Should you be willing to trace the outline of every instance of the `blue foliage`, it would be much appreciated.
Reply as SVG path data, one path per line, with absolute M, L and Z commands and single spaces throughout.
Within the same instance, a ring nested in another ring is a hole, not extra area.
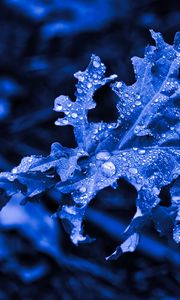
M 55 214 L 69 224 L 71 240 L 76 244 L 91 240 L 83 234 L 82 224 L 88 204 L 96 195 L 100 191 L 109 186 L 117 188 L 119 179 L 123 178 L 134 186 L 138 193 L 136 204 L 137 210 L 131 222 L 122 235 L 124 241 L 109 258 L 117 258 L 122 252 L 133 252 L 137 247 L 142 229 L 150 220 L 154 222 L 156 229 L 162 234 L 174 239 L 177 244 L 180 240 L 179 217 L 179 183 L 177 179 L 179 174 L 179 164 L 180 150 L 178 146 L 179 132 L 179 92 L 180 36 L 177 32 L 173 46 L 166 44 L 160 33 L 151 32 L 157 46 L 148 46 L 145 51 L 144 58 L 134 57 L 132 60 L 136 78 L 136 82 L 130 86 L 119 81 L 112 84 L 111 88 L 118 96 L 117 108 L 119 115 L 117 122 L 111 123 L 99 122 L 95 123 L 88 120 L 88 112 L 96 107 L 93 97 L 96 90 L 115 79 L 117 75 L 104 76 L 106 68 L 99 58 L 93 54 L 89 65 L 84 72 L 79 71 L 74 75 L 78 80 L 76 87 L 76 101 L 72 101 L 68 96 L 62 95 L 55 99 L 54 111 L 61 113 L 61 117 L 54 123 L 59 126 L 73 125 L 77 148 L 66 148 L 58 143 L 53 143 L 50 155 L 46 157 L 34 155 L 23 159 L 20 165 L 9 172 L 0 173 L 0 187 L 4 194 L 0 202 L 0 207 L 4 206 L 14 194 L 21 192 L 28 200 L 49 189 L 56 189 L 62 194 L 71 194 L 72 202 L 70 206 L 62 202 L 59 211 Z M 171 205 L 167 208 L 161 206 L 160 192 L 166 185 L 171 185 Z
M 108 23 L 111 19 L 117 15 L 117 11 L 115 8 L 117 5 L 121 8 L 121 14 L 124 13 L 124 5 L 118 5 L 118 0 L 113 1 L 109 0 L 105 2 L 102 0 L 89 1 L 85 3 L 81 0 L 76 1 L 70 0 L 63 1 L 55 0 L 50 1 L 34 0 L 30 1 L 22 0 L 4 0 L 5 5 L 7 5 L 10 9 L 18 12 L 18 13 L 31 21 L 38 23 L 47 20 L 46 24 L 43 25 L 41 32 L 42 38 L 47 40 L 54 37 L 68 35 L 72 35 L 85 30 L 90 30 L 102 27 L 103 26 Z M 83 13 L 86 9 L 86 14 Z M 98 12 L 101 11 L 101 14 Z

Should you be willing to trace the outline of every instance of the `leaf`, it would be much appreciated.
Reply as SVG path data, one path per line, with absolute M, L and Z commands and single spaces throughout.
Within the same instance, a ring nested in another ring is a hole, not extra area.
M 178 137 L 178 123 L 179 115 L 177 101 L 179 94 L 179 86 L 178 71 L 180 59 L 177 50 L 178 39 L 176 35 L 174 47 L 166 44 L 160 34 L 150 31 L 156 42 L 156 47 L 152 46 L 147 47 L 145 51 L 145 58 L 139 58 L 136 57 L 132 59 L 136 77 L 136 82 L 131 86 L 127 86 L 123 83 L 117 82 L 111 86 L 120 99 L 117 106 L 120 116 L 117 125 L 113 127 L 113 131 L 104 139 L 98 141 L 95 155 L 92 153 L 90 158 L 86 162 L 86 175 L 74 176 L 74 180 L 64 183 L 58 183 L 57 187 L 62 193 L 71 192 L 75 205 L 82 205 L 83 207 L 91 201 L 98 191 L 108 186 L 115 186 L 118 178 L 123 177 L 136 187 L 138 194 L 137 204 L 138 218 L 136 214 L 125 234 L 126 240 L 123 245 L 129 244 L 129 240 L 134 234 L 139 232 L 141 227 L 152 217 L 153 211 L 160 201 L 159 194 L 162 187 L 170 183 L 178 176 L 180 151 L 176 144 Z M 82 239 L 82 229 L 77 232 L 76 242 L 78 239 L 78 233 Z M 71 212 L 67 218 L 71 220 Z M 77 213 L 77 220 L 81 219 Z M 166 212 L 163 217 L 166 219 Z
M 93 143 L 97 144 L 97 141 L 100 137 L 99 133 L 101 132 L 102 138 L 104 138 L 104 134 L 108 134 L 108 127 L 110 130 L 110 124 L 106 125 L 102 123 L 96 124 L 89 124 L 87 115 L 89 110 L 93 109 L 96 105 L 93 99 L 93 95 L 97 89 L 116 78 L 118 75 L 112 75 L 109 77 L 103 77 L 106 69 L 104 65 L 98 56 L 92 55 L 90 64 L 84 72 L 79 71 L 73 75 L 77 78 L 78 82 L 76 86 L 76 101 L 74 102 L 67 96 L 62 95 L 55 99 L 54 108 L 56 112 L 64 112 L 64 117 L 58 119 L 55 123 L 56 125 L 61 126 L 72 125 L 74 128 L 74 132 L 75 136 L 78 146 L 82 148 L 86 151 L 91 147 Z M 91 135 L 91 142 L 89 139 Z M 116 124 L 112 124 L 113 127 Z M 102 136 L 102 131 L 104 133 Z
M 94 123 L 88 122 L 88 111 L 96 107 L 93 97 L 95 91 L 105 84 L 111 82 L 116 76 L 105 77 L 105 67 L 98 56 L 92 55 L 91 62 L 84 72 L 79 71 L 74 75 L 78 80 L 76 87 L 76 101 L 72 101 L 69 97 L 63 95 L 55 99 L 54 110 L 63 114 L 54 124 L 61 126 L 72 125 L 77 143 L 77 148 L 73 149 L 66 148 L 57 143 L 53 143 L 50 155 L 46 157 L 33 156 L 23 159 L 20 165 L 9 173 L 1 173 L 0 182 L 7 179 L 7 186 L 2 184 L 4 190 L 16 181 L 26 187 L 26 197 L 31 197 L 53 187 L 63 194 L 71 194 L 73 202 L 69 205 L 63 203 L 56 216 L 61 218 L 68 228 L 73 243 L 78 244 L 90 239 L 83 234 L 82 224 L 86 213 L 86 209 L 89 203 L 99 191 L 109 186 L 116 188 L 118 179 L 122 177 L 136 188 L 138 195 L 136 202 L 137 212 L 122 236 L 124 241 L 109 258 L 115 258 L 125 252 L 134 251 L 137 246 L 142 229 L 150 220 L 154 221 L 156 229 L 161 233 L 173 238 L 178 243 L 180 238 L 179 231 L 179 208 L 180 204 L 175 195 L 177 189 L 176 185 L 171 189 L 172 203 L 170 208 L 162 208 L 160 204 L 161 200 L 159 196 L 161 189 L 166 185 L 172 186 L 180 174 L 179 164 L 180 160 L 180 148 L 178 144 L 180 128 L 179 119 L 179 70 L 180 60 L 179 45 L 180 35 L 175 35 L 174 45 L 168 45 L 163 39 L 160 33 L 156 33 L 151 30 L 151 34 L 155 41 L 157 46 L 148 46 L 145 51 L 144 58 L 135 57 L 132 59 L 136 80 L 134 84 L 129 86 L 121 82 L 115 82 L 111 87 L 118 97 L 117 109 L 119 113 L 118 122 L 110 123 L 101 122 Z
M 139 242 L 139 234 L 135 233 L 133 234 L 125 240 L 126 241 L 121 244 L 121 245 L 116 248 L 115 252 L 110 255 L 110 256 L 105 259 L 110 260 L 108 259 L 112 260 L 116 259 L 122 254 L 128 252 L 133 252 L 136 248 Z
M 28 197 L 33 197 L 49 189 L 54 186 L 57 182 L 57 174 L 59 175 L 62 181 L 66 181 L 77 168 L 78 170 L 77 159 L 83 156 L 88 154 L 82 150 L 78 148 L 74 149 L 70 149 L 63 147 L 58 143 L 53 143 L 51 147 L 51 152 L 49 156 L 45 157 L 31 155 L 33 156 L 23 158 L 19 166 L 13 168 L 11 172 L 5 172 L 0 174 L 0 186 L 3 190 L 8 191 L 6 200 L 1 200 L 3 206 L 7 203 L 12 195 L 17 193 L 20 191 Z M 49 175 L 48 171 L 53 168 L 55 171 L 50 174 Z

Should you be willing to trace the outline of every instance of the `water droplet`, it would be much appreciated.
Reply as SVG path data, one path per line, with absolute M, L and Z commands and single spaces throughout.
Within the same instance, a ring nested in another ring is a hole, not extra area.
M 152 191 L 154 195 L 158 195 L 160 192 L 158 188 L 156 187 L 155 186 L 152 190 Z
M 108 177 L 109 177 L 113 176 L 116 172 L 116 168 L 114 164 L 112 162 L 108 161 L 106 162 L 103 164 L 102 164 L 101 168 L 104 175 Z
M 140 106 L 142 104 L 141 101 L 135 101 L 135 105 L 138 106 Z
M 138 173 L 138 170 L 135 168 L 129 168 L 129 172 L 132 174 L 134 174 L 134 175 Z
M 89 82 L 87 85 L 88 88 L 91 88 L 92 87 L 92 83 Z
M 113 80 L 117 78 L 118 76 L 115 74 L 114 74 L 110 76 L 109 79 Z
M 18 170 L 17 171 L 17 167 L 14 167 L 11 172 L 14 174 L 16 174 Z
M 78 78 L 80 82 L 83 82 L 84 81 L 84 77 L 83 76 L 79 76 Z
M 98 153 L 97 152 L 96 159 L 99 160 L 108 160 L 110 157 L 109 151 L 108 153 L 107 151 L 103 151 Z
M 62 111 L 62 107 L 63 109 L 62 105 L 58 104 L 56 104 L 54 110 L 58 112 L 58 111 Z
M 82 90 L 78 88 L 77 87 L 77 92 L 81 94 L 82 92 Z
M 143 125 L 136 125 L 134 129 L 134 133 L 138 136 L 152 135 L 150 130 L 144 127 L 146 126 Z
M 85 189 L 87 188 L 83 186 L 78 190 L 82 193 L 85 193 L 87 189 Z
M 77 113 L 72 113 L 71 117 L 72 115 L 72 118 L 75 118 L 73 119 L 77 118 Z
M 93 62 L 93 66 L 96 68 L 100 67 L 100 65 L 99 61 L 95 60 Z
M 145 150 L 143 149 L 139 149 L 138 152 L 140 154 L 144 154 L 145 152 Z
M 120 88 L 122 86 L 122 82 L 117 82 L 116 85 L 117 88 Z

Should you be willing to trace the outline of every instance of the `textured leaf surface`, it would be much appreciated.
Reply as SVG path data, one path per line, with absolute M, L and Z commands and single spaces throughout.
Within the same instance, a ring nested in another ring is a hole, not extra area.
M 66 148 L 57 143 L 53 143 L 50 155 L 46 157 L 33 156 L 24 158 L 19 166 L 8 173 L 2 173 L 0 179 L 1 188 L 7 195 L 7 200 L 1 200 L 1 208 L 13 194 L 20 190 L 28 197 L 32 197 L 46 190 L 54 187 L 64 194 L 71 194 L 72 200 L 70 206 L 64 203 L 56 215 L 65 221 L 68 225 L 72 241 L 76 244 L 89 240 L 83 233 L 82 224 L 88 203 L 94 198 L 97 192 L 109 186 L 116 188 L 118 179 L 123 178 L 133 185 L 139 193 L 136 202 L 137 212 L 122 236 L 124 241 L 109 258 L 113 259 L 125 252 L 132 252 L 137 247 L 142 227 L 152 219 L 156 228 L 160 233 L 172 238 L 178 243 L 180 238 L 179 219 L 179 181 L 177 180 L 179 173 L 180 150 L 179 143 L 179 131 L 180 127 L 179 118 L 179 66 L 180 62 L 179 43 L 179 34 L 177 34 L 173 45 L 167 45 L 160 34 L 150 31 L 156 43 L 156 46 L 148 46 L 145 51 L 144 59 L 136 57 L 132 58 L 136 80 L 134 84 L 129 86 L 121 82 L 116 82 L 111 86 L 118 98 L 117 108 L 119 115 L 117 122 L 113 123 L 100 122 L 96 123 L 89 122 L 87 113 L 97 105 L 92 98 L 96 90 L 115 79 L 116 75 L 108 77 L 104 76 L 106 68 L 98 56 L 92 55 L 91 62 L 85 71 L 74 73 L 78 81 L 76 88 L 76 101 L 72 101 L 68 96 L 62 95 L 55 99 L 54 110 L 61 113 L 61 117 L 54 123 L 59 126 L 73 125 L 77 148 L 73 149 Z M 167 208 L 161 206 L 161 200 L 159 196 L 161 189 L 168 185 L 171 189 L 171 206 Z M 17 184 L 22 185 L 20 189 Z
M 63 193 L 70 192 L 77 206 L 83 206 L 77 210 L 71 208 L 67 217 L 68 206 L 62 208 L 66 211 L 66 217 L 63 212 L 59 215 L 70 220 L 73 213 L 73 227 L 71 235 L 72 240 L 77 244 L 77 228 L 79 228 L 80 217 L 84 215 L 85 207 L 98 191 L 110 185 L 115 187 L 118 178 L 123 177 L 136 187 L 138 192 L 137 207 L 137 212 L 130 225 L 124 234 L 126 240 L 115 254 L 117 257 L 117 253 L 129 251 L 137 246 L 137 235 L 143 225 L 151 218 L 153 219 L 158 228 L 157 222 L 156 213 L 163 222 L 169 219 L 169 214 L 163 209 L 159 207 L 160 199 L 158 196 L 162 187 L 172 182 L 179 175 L 179 163 L 180 149 L 177 147 L 179 138 L 179 112 L 178 108 L 179 102 L 179 80 L 178 75 L 179 69 L 178 34 L 176 35 L 174 46 L 167 45 L 160 34 L 151 32 L 156 42 L 156 47 L 152 46 L 147 47 L 144 58 L 138 58 L 136 57 L 132 59 L 136 77 L 136 82 L 131 86 L 127 86 L 121 82 L 117 82 L 112 85 L 113 89 L 119 97 L 117 108 L 119 112 L 119 118 L 118 122 L 108 134 L 106 138 L 99 141 L 96 150 L 96 155 L 91 155 L 86 162 L 86 175 L 77 174 L 72 181 L 57 184 L 58 189 Z M 74 230 L 75 216 L 77 216 L 78 222 L 78 226 Z M 78 229 L 80 238 L 82 241 L 82 229 Z M 130 240 L 133 246 L 129 247 Z

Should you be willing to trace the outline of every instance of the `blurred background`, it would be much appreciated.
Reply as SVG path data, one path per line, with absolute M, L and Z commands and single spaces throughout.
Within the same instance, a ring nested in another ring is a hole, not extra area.
M 75 82 L 74 73 L 79 70 L 84 70 L 88 64 L 92 53 L 99 55 L 107 67 L 107 74 L 118 74 L 118 79 L 130 84 L 134 82 L 133 70 L 130 59 L 133 56 L 142 56 L 146 45 L 153 42 L 150 37 L 149 28 L 161 32 L 168 43 L 172 43 L 175 33 L 180 27 L 180 1 L 130 0 L 22 0 L 0 0 L 0 146 L 0 171 L 9 170 L 19 163 L 22 157 L 34 154 L 48 155 L 51 143 L 57 141 L 68 147 L 76 147 L 71 126 L 61 128 L 54 125 L 57 115 L 52 109 L 54 98 L 61 94 L 70 95 L 74 100 Z M 21 195 L 17 195 L 0 213 L 0 300 L 29 300 L 34 299 L 51 300 L 119 300 L 159 299 L 168 300 L 175 300 L 180 298 L 180 259 L 177 246 L 157 234 L 150 223 L 146 229 L 137 251 L 132 254 L 125 254 L 117 261 L 107 262 L 104 257 L 109 255 L 120 241 L 121 234 L 135 212 L 136 189 L 124 180 L 119 180 L 119 187 L 116 191 L 108 188 L 100 192 L 90 206 L 83 228 L 92 237 L 96 238 L 95 242 L 77 247 L 72 244 L 62 225 L 58 220 L 50 217 L 56 212 L 62 197 L 54 191 L 44 194 L 34 203 L 29 203 L 24 206 L 19 205 Z M 95 93 L 97 106 L 89 115 L 90 120 L 111 122 L 116 119 L 116 97 L 107 86 Z M 161 193 L 161 206 L 168 206 L 170 201 L 168 190 L 164 189 Z

